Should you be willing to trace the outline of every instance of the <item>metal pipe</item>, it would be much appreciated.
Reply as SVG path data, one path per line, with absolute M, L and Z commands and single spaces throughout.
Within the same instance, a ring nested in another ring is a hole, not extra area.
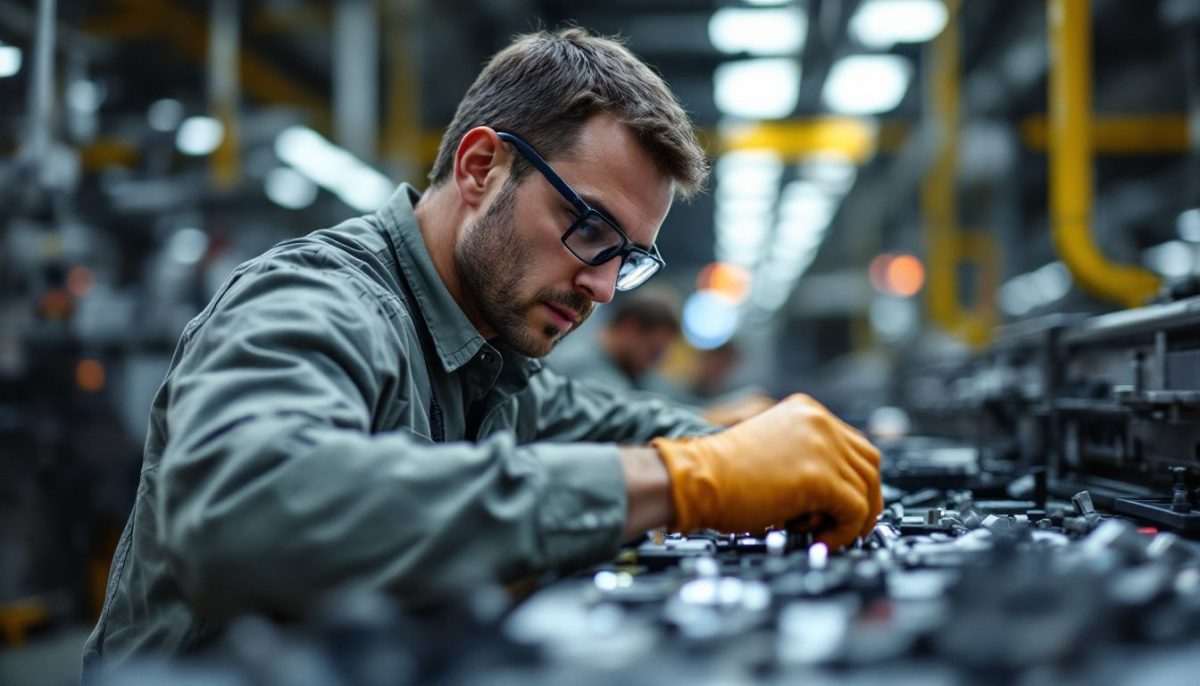
M 32 69 L 29 90 L 29 109 L 28 136 L 24 153 L 26 160 L 39 167 L 48 156 L 54 116 L 55 26 L 56 0 L 41 0 L 38 9 Z
M 1092 170 L 1092 120 L 1090 0 L 1047 0 L 1051 63 L 1049 86 L 1050 141 L 1050 190 L 1052 238 L 1057 252 L 1079 286 L 1094 296 L 1130 307 L 1138 306 L 1159 289 L 1160 279 L 1143 268 L 1112 263 L 1099 249 L 1092 234 L 1093 175 Z
M 378 155 L 379 103 L 379 43 L 378 12 L 374 0 L 342 0 L 336 3 L 334 20 L 333 65 L 334 132 L 336 143 L 362 160 L 372 163 Z

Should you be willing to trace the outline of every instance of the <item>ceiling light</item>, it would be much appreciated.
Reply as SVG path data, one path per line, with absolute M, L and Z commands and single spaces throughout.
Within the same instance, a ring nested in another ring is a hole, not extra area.
M 1177 217 L 1177 230 L 1181 238 L 1190 242 L 1200 242 L 1200 208 L 1195 208 L 1184 211 Z
M 850 33 L 864 46 L 875 49 L 890 49 L 895 43 L 914 43 L 927 41 L 937 36 L 946 25 L 948 14 L 944 3 L 939 0 L 868 0 L 860 6 L 851 19 L 849 26 Z
M 301 126 L 293 126 L 280 133 L 275 142 L 275 151 L 280 160 L 290 165 L 307 178 L 332 192 L 348 205 L 360 211 L 373 211 L 386 202 L 396 185 L 386 176 L 363 162 L 347 151 L 333 144 L 311 129 Z
M 788 116 L 793 112 L 798 101 L 801 71 L 798 61 L 787 58 L 763 58 L 724 63 L 716 68 L 714 75 L 714 99 L 719 110 L 727 115 L 749 119 L 776 119 Z
M 805 178 L 810 179 L 827 191 L 840 194 L 847 192 L 854 183 L 857 173 L 857 168 L 852 162 L 841 156 L 827 155 L 812 160 L 799 166 L 798 173 Z
M 4 45 L 0 45 L 0 78 L 10 77 L 16 75 L 20 70 L 22 63 L 22 53 L 20 49 L 14 46 Z
M 708 30 L 710 42 L 717 50 L 729 54 L 746 53 L 752 55 L 796 55 L 803 49 L 807 28 L 807 18 L 802 10 L 792 7 L 773 9 L 724 8 L 716 11 L 709 20 Z
M 1044 303 L 1051 303 L 1067 295 L 1070 291 L 1072 283 L 1071 275 L 1065 264 L 1059 261 L 1055 261 L 1047 264 L 1034 271 L 1030 275 L 1030 283 L 1033 289 L 1039 296 Z
M 745 151 L 728 153 L 720 157 L 716 163 L 717 193 L 721 196 L 729 198 L 760 197 L 766 195 L 773 199 L 778 192 L 778 185 L 784 171 L 784 163 L 778 154 L 768 151 Z
M 209 244 L 208 235 L 200 229 L 192 227 L 180 229 L 173 234 L 168 242 L 167 249 L 172 258 L 183 265 L 192 265 L 198 263 L 207 252 Z
M 834 113 L 853 115 L 870 115 L 890 111 L 898 105 L 906 93 L 911 75 L 911 66 L 905 58 L 892 55 L 858 55 L 844 58 L 833 65 L 823 90 L 823 102 Z
M 348 205 L 362 212 L 374 211 L 384 205 L 395 189 L 395 184 L 386 176 L 370 167 L 363 164 L 352 172 L 338 192 L 338 196 Z
M 1195 250 L 1192 245 L 1179 241 L 1170 241 L 1146 250 L 1143 254 L 1144 261 L 1151 269 L 1166 277 L 1177 277 L 1184 276 L 1192 272 L 1195 267 Z
M 200 156 L 210 154 L 218 148 L 224 136 L 224 131 L 222 123 L 216 119 L 204 116 L 194 116 L 183 121 L 179 128 L 176 138 L 176 144 L 179 150 L 187 155 Z
M 309 206 L 314 202 L 318 194 L 318 189 L 315 183 L 292 169 L 285 167 L 279 167 L 268 173 L 264 180 L 264 189 L 267 196 L 270 200 L 287 209 L 299 210 Z

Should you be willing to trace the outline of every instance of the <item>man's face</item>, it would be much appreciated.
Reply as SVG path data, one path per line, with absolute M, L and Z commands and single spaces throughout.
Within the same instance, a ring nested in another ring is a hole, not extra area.
M 678 336 L 675 330 L 665 326 L 644 326 L 637 322 L 630 321 L 617 330 L 616 337 L 618 344 L 615 361 L 620 368 L 632 378 L 638 379 L 653 369 L 663 358 Z
M 620 264 L 619 258 L 595 267 L 580 262 L 560 241 L 574 219 L 573 208 L 536 170 L 531 170 L 517 183 L 508 180 L 484 215 L 467 227 L 456 245 L 455 258 L 465 297 L 471 298 L 483 320 L 499 339 L 521 354 L 532 357 L 543 357 L 565 336 L 590 316 L 595 304 L 611 301 Z M 603 114 L 586 122 L 572 151 L 549 161 L 562 178 L 590 204 L 611 214 L 634 244 L 651 245 L 671 203 L 671 184 L 625 126 Z

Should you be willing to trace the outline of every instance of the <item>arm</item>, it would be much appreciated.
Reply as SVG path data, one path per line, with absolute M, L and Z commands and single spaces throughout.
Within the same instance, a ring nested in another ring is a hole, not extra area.
M 521 423 L 526 426 L 536 426 L 536 435 L 521 436 L 523 441 L 581 441 L 643 444 L 656 437 L 667 436 L 673 437 L 714 433 L 718 428 L 704 421 L 692 408 L 650 394 L 634 392 L 621 392 L 598 383 L 573 379 L 547 368 L 535 375 L 521 398 L 520 411 L 527 415 Z
M 517 445 L 509 433 L 479 443 L 434 445 L 410 432 L 373 433 L 373 409 L 408 380 L 396 378 L 402 341 L 381 337 L 379 321 L 387 316 L 339 275 L 323 276 L 310 271 L 281 269 L 244 278 L 228 292 L 208 320 L 190 332 L 168 381 L 167 439 L 157 480 L 158 530 L 176 579 L 198 613 L 216 619 L 241 611 L 293 612 L 329 589 L 349 583 L 390 590 L 409 601 L 427 601 L 479 581 L 508 578 L 602 558 L 617 548 L 627 509 L 622 464 L 613 445 Z

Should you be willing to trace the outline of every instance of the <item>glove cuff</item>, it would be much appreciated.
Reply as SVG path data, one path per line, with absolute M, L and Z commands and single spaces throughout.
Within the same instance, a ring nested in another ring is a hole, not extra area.
M 669 474 L 675 516 L 672 529 L 685 533 L 696 529 L 712 527 L 715 493 L 712 480 L 699 453 L 704 443 L 691 436 L 679 439 L 657 438 L 649 443 L 659 454 Z

